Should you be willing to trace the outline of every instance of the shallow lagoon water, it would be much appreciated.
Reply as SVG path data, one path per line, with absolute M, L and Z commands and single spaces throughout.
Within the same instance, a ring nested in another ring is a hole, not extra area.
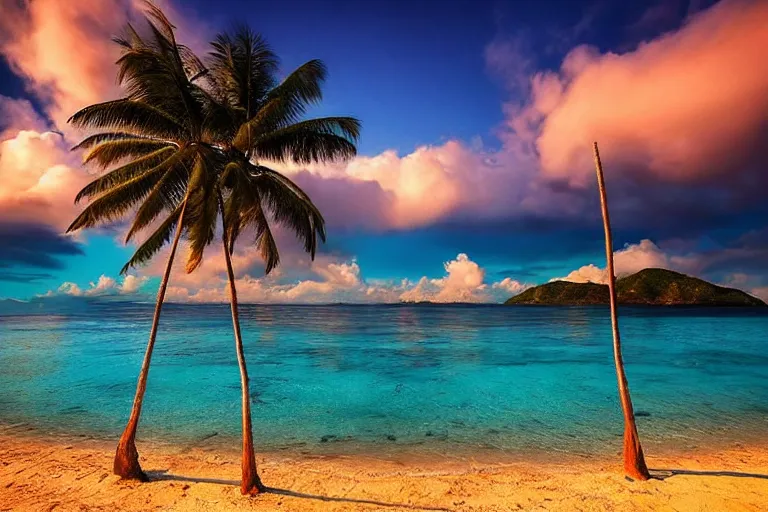
M 536 452 L 586 454 L 614 453 L 620 449 L 622 422 L 617 396 L 608 311 L 605 307 L 521 307 L 458 305 L 390 305 L 270 306 L 244 305 L 240 312 L 250 375 L 255 439 L 260 450 L 338 451 L 442 453 L 485 450 L 499 453 Z M 768 315 L 759 309 L 620 308 L 625 363 L 643 441 L 647 447 L 695 448 L 705 444 L 747 442 L 768 434 Z M 146 342 L 153 305 L 95 302 L 65 312 L 0 317 L 0 424 L 25 424 L 42 434 L 84 435 L 116 440 L 127 418 Z M 168 305 L 164 308 L 138 437 L 161 442 L 189 444 L 216 433 L 215 439 L 236 449 L 240 425 L 240 388 L 228 305 Z

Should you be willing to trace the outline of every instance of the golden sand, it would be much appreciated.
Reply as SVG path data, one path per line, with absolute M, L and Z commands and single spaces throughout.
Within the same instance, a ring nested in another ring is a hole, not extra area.
M 619 460 L 583 459 L 557 463 L 551 460 L 493 463 L 451 459 L 396 461 L 353 456 L 297 456 L 273 455 L 258 458 L 262 479 L 271 492 L 251 499 L 238 494 L 239 462 L 237 454 L 196 448 L 181 451 L 139 444 L 143 467 L 154 480 L 145 484 L 121 481 L 110 472 L 113 445 L 95 441 L 48 441 L 0 433 L 0 510 L 26 511 L 115 510 L 138 511 L 160 510 L 189 511 L 281 510 L 285 511 L 404 510 L 502 511 L 514 510 L 593 511 L 651 510 L 658 511 L 768 511 L 768 447 L 733 448 L 716 452 L 647 458 L 657 478 L 647 482 L 629 482 L 621 475 Z

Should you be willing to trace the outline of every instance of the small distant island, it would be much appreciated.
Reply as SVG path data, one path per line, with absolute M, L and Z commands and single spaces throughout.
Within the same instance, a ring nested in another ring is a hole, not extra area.
M 676 305 L 720 307 L 767 307 L 765 302 L 740 290 L 716 285 L 703 280 L 665 269 L 649 268 L 617 280 L 616 284 L 618 304 L 671 306 Z M 609 301 L 608 285 L 589 283 L 578 283 L 562 281 L 555 281 L 531 288 L 507 300 L 504 304 L 511 305 L 607 305 Z

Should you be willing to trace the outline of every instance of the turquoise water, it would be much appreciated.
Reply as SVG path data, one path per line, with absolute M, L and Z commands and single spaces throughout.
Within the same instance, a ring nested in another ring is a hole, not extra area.
M 353 306 L 242 306 L 241 318 L 250 372 L 255 440 L 261 450 L 338 451 L 451 451 L 613 453 L 620 449 L 622 422 L 617 398 L 608 312 L 605 308 L 403 305 Z M 621 328 L 627 372 L 645 448 L 668 446 L 694 448 L 706 442 L 735 443 L 768 435 L 768 316 L 757 310 L 621 308 Z M 149 329 L 151 304 L 92 303 L 77 310 L 53 314 L 0 317 L 0 423 L 21 423 L 41 432 L 117 439 L 127 418 Z M 239 382 L 228 305 L 167 305 L 163 313 L 139 435 L 142 440 L 190 443 L 216 433 L 216 441 L 237 447 L 240 422 Z

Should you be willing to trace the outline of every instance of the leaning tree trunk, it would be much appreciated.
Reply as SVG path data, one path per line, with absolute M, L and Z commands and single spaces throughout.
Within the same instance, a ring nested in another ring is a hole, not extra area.
M 256 495 L 266 490 L 259 477 L 257 470 L 254 451 L 250 402 L 249 381 L 242 340 L 239 321 L 238 304 L 233 269 L 230 256 L 226 225 L 224 223 L 222 239 L 224 254 L 227 267 L 232 317 L 237 356 L 241 380 L 242 419 L 242 451 L 241 474 L 241 494 L 246 495 Z M 219 192 L 219 205 L 222 212 L 222 219 L 224 219 L 224 206 L 221 192 Z
M 136 433 L 141 413 L 143 400 L 146 389 L 147 379 L 161 312 L 175 254 L 182 231 L 186 200 L 180 213 L 175 234 L 167 264 L 158 292 L 151 330 L 149 339 L 138 380 L 136 392 L 129 420 L 117 446 L 113 467 L 113 473 L 125 479 L 134 479 L 147 482 L 148 478 L 142 470 L 138 460 L 138 454 L 135 444 Z
M 624 419 L 624 433 L 623 454 L 625 475 L 638 480 L 648 480 L 650 475 L 645 462 L 643 452 L 639 438 L 622 356 L 617 311 L 617 298 L 616 293 L 611 228 L 603 174 L 597 142 L 594 142 L 594 154 L 605 235 L 608 282 L 609 289 L 614 357 L 617 376 L 619 393 Z

